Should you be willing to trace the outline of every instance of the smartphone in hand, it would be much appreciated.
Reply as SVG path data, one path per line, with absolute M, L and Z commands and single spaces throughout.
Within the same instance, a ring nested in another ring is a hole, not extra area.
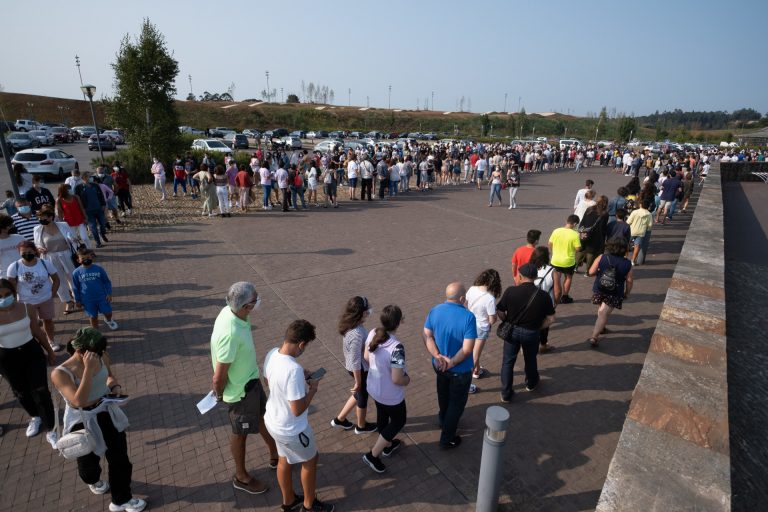
M 319 368 L 311 374 L 310 375 L 307 380 L 320 380 L 325 375 L 326 371 L 324 368 Z

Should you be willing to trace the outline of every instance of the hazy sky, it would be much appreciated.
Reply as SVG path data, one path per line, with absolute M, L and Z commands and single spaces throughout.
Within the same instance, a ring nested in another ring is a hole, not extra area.
M 265 71 L 269 70 L 271 88 L 301 94 L 301 80 L 329 85 L 335 92 L 335 103 L 347 105 L 350 88 L 352 104 L 386 107 L 390 83 L 392 108 L 414 109 L 434 92 L 434 110 L 454 111 L 461 96 L 470 97 L 472 112 L 503 111 L 506 92 L 508 111 L 518 111 L 518 101 L 529 112 L 560 111 L 580 115 L 599 111 L 602 106 L 639 115 L 659 110 L 729 110 L 750 106 L 765 114 L 768 110 L 765 26 L 768 15 L 767 0 L 679 0 L 632 2 L 620 0 L 582 1 L 459 0 L 319 1 L 266 2 L 177 0 L 81 2 L 38 0 L 34 2 L 2 2 L 4 50 L 0 52 L 0 83 L 5 91 L 73 98 L 82 97 L 74 55 L 80 55 L 83 80 L 98 86 L 97 96 L 112 94 L 114 77 L 111 66 L 124 34 L 138 34 L 143 17 L 148 17 L 166 37 L 167 45 L 179 62 L 178 97 L 183 98 L 190 92 L 189 74 L 194 93 L 224 92 L 233 81 L 235 100 L 257 97 L 266 86 Z

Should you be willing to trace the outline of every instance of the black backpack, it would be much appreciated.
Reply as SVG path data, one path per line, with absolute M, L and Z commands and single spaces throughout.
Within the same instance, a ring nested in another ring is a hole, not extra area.
M 609 254 L 605 254 L 605 260 L 608 263 L 609 267 L 602 272 L 598 280 L 599 287 L 602 291 L 610 293 L 614 292 L 618 287 L 617 269 L 611 262 Z

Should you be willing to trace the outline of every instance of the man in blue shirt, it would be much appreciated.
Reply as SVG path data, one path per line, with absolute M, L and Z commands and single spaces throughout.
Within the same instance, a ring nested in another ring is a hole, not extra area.
M 435 371 L 439 410 L 439 421 L 441 428 L 440 447 L 445 449 L 454 448 L 460 445 L 461 437 L 455 434 L 467 401 L 472 378 L 474 342 L 477 336 L 475 315 L 466 308 L 466 291 L 462 283 L 454 282 L 446 287 L 446 302 L 435 306 L 428 315 L 424 327 L 423 335 L 426 347 L 432 357 L 432 364 Z

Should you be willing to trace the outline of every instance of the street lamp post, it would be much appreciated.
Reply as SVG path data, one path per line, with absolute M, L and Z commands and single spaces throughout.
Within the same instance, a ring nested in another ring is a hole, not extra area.
M 34 109 L 34 103 L 30 102 L 26 102 L 26 105 L 28 109 L 28 117 L 33 120 L 34 120 L 33 107 Z
M 96 138 L 102 164 L 104 163 L 104 159 L 99 130 L 97 125 L 93 103 L 92 99 L 94 94 L 96 90 L 95 86 L 90 84 L 86 84 L 81 87 L 81 89 L 88 98 L 94 126 L 96 133 Z
M 392 87 L 390 84 L 388 87 L 388 109 L 391 109 L 391 91 Z
M 506 114 L 507 110 L 507 97 L 508 93 L 505 93 L 504 98 L 504 111 Z
M 431 110 L 434 111 L 434 91 L 432 91 L 431 94 Z
M 265 73 L 266 77 L 267 88 L 266 93 L 267 91 L 267 102 L 269 102 L 271 93 L 271 91 L 269 87 L 269 73 L 268 69 Z
M 285 103 L 284 95 L 284 91 L 283 87 L 280 88 L 281 94 L 281 103 Z
M 82 73 L 81 75 L 80 64 L 80 60 L 78 55 L 76 55 L 75 59 L 77 67 L 81 85 L 81 91 L 83 87 Z M 86 94 L 83 90 L 83 99 L 85 100 L 86 98 Z

